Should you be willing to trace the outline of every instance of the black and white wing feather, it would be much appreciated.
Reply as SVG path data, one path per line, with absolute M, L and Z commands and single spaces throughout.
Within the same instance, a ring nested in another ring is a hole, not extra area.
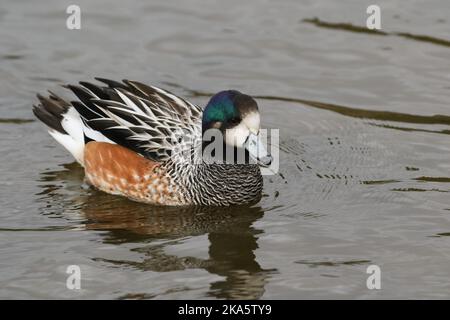
M 202 112 L 201 108 L 165 90 L 133 81 L 126 80 L 122 83 L 106 79 L 95 78 L 108 86 L 102 87 L 86 82 L 80 82 L 80 85 L 67 85 L 80 100 L 71 102 L 80 115 L 86 126 L 102 134 L 111 141 L 128 148 L 147 158 L 160 162 L 169 160 L 180 145 L 181 141 L 192 141 L 201 139 L 201 124 Z

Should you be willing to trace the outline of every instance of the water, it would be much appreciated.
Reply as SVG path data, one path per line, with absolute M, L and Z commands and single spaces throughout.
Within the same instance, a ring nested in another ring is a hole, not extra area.
M 260 1 L 256 2 L 146 1 L 111 2 L 107 1 L 78 1 L 82 11 L 82 30 L 69 31 L 65 27 L 67 0 L 33 3 L 9 1 L 0 8 L 0 174 L 0 298 L 105 298 L 120 299 L 235 298 L 295 299 L 302 298 L 450 298 L 450 106 L 450 54 L 449 1 L 377 1 L 382 10 L 382 35 L 364 32 L 366 9 L 372 1 Z M 209 95 L 225 88 L 234 88 L 258 97 L 264 127 L 280 129 L 280 174 L 265 178 L 264 198 L 253 208 L 200 209 L 154 208 L 82 187 L 83 171 L 31 115 L 31 104 L 36 103 L 35 94 L 49 89 L 65 95 L 59 84 L 91 79 L 95 76 L 133 79 L 164 87 L 203 106 Z M 75 264 L 82 268 L 82 290 L 76 291 L 66 289 L 66 267 Z M 373 263 L 381 268 L 381 290 L 368 290 L 366 268 Z

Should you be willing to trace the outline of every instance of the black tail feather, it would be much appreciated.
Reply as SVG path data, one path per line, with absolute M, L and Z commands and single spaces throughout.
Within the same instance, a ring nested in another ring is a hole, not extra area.
M 61 124 L 63 118 L 63 114 L 67 112 L 70 104 L 51 92 L 49 97 L 45 97 L 39 94 L 37 96 L 40 102 L 40 104 L 33 106 L 33 112 L 36 117 L 45 124 L 49 127 L 63 134 L 67 134 Z

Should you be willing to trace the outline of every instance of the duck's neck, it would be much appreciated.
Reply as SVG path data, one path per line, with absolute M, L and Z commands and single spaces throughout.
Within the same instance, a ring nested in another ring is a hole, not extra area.
M 233 147 L 229 146 L 222 142 L 220 145 L 215 144 L 215 142 L 207 142 L 203 141 L 201 148 L 201 162 L 212 164 L 212 163 L 223 164 L 225 163 L 230 164 L 250 164 L 250 156 L 247 150 L 242 148 Z

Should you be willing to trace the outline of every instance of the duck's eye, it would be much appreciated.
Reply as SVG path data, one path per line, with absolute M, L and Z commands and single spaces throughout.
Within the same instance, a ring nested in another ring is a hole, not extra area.
M 236 125 L 240 123 L 241 122 L 241 118 L 237 117 L 235 117 L 231 119 L 228 121 L 229 124 Z

